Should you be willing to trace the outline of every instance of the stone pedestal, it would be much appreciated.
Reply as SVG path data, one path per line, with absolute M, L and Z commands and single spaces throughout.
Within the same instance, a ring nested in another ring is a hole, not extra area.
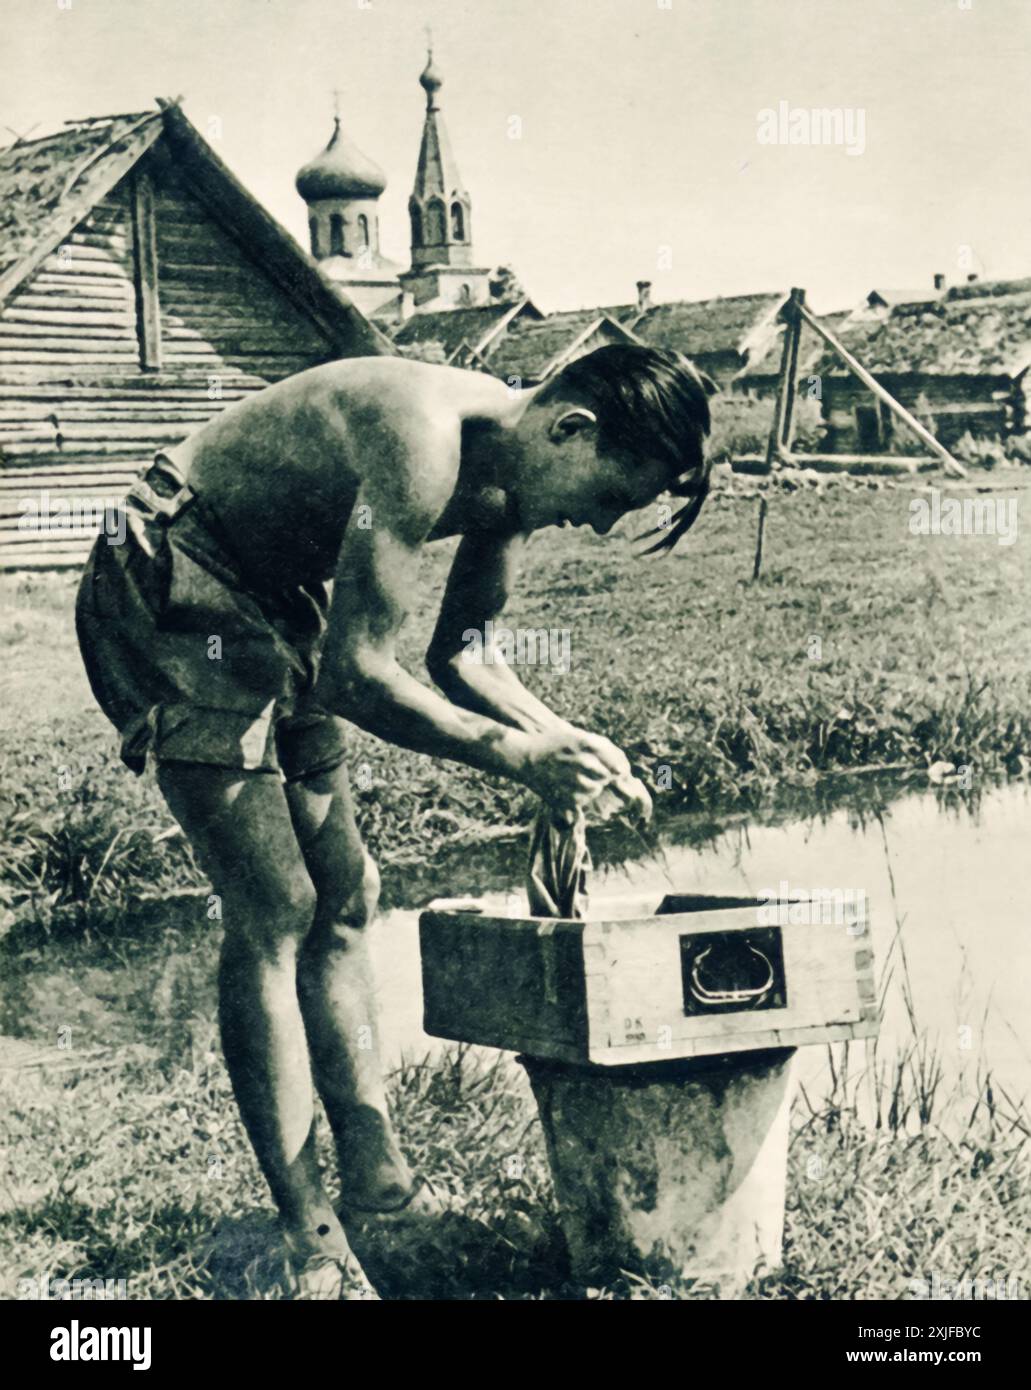
M 625 1270 L 661 1281 L 677 1276 L 739 1286 L 761 1265 L 775 1269 L 781 1262 L 793 1048 L 622 1067 L 605 1067 L 519 1057 L 528 1072 L 541 1118 L 574 1277 L 583 1284 L 606 1282 Z

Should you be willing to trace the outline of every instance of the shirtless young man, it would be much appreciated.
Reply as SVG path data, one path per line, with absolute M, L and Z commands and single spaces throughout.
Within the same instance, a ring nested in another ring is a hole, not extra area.
M 121 546 L 99 539 L 82 580 L 76 613 L 79 639 L 94 694 L 122 736 L 122 759 L 138 774 L 151 756 L 162 793 L 221 898 L 225 935 L 220 968 L 220 1025 L 225 1058 L 244 1122 L 282 1218 L 302 1292 L 332 1273 L 338 1290 L 360 1274 L 343 1227 L 355 1213 L 399 1211 L 419 1189 L 391 1130 L 375 1039 L 376 1021 L 364 930 L 375 910 L 379 877 L 357 831 L 346 769 L 348 721 L 390 742 L 516 780 L 559 809 L 635 802 L 647 813 L 649 798 L 616 745 L 557 718 L 502 662 L 466 663 L 463 635 L 501 614 L 524 538 L 538 527 L 587 524 L 602 535 L 624 514 L 670 492 L 687 500 L 654 547 L 669 548 L 694 520 L 707 492 L 708 384 L 682 356 L 642 347 L 605 347 L 572 364 L 542 387 L 516 392 L 487 375 L 393 358 L 346 359 L 305 371 L 232 406 L 154 464 L 126 501 L 127 539 Z M 425 663 L 436 691 L 401 668 L 394 647 L 417 586 L 420 552 L 430 540 L 461 537 Z M 312 1077 L 335 1136 L 344 1205 L 339 1219 L 326 1195 L 315 1156 Z

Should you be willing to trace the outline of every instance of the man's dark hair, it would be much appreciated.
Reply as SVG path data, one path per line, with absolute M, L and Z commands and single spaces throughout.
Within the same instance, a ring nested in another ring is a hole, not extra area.
M 709 490 L 711 465 L 705 456 L 704 442 L 711 426 L 708 396 L 718 389 L 681 353 L 642 345 L 606 345 L 570 363 L 545 385 L 538 399 L 543 404 L 558 396 L 582 399 L 597 417 L 600 451 L 618 451 L 666 463 L 670 471 L 669 493 L 687 500 L 666 525 L 647 531 L 641 540 L 660 534 L 660 539 L 643 553 L 669 552 L 696 520 Z

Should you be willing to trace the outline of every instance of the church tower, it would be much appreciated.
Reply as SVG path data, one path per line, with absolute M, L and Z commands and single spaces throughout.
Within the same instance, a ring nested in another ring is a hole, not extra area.
M 398 295 L 398 266 L 380 255 L 378 199 L 386 187 L 386 176 L 342 131 L 340 116 L 335 114 L 333 134 L 324 150 L 300 170 L 296 177 L 296 189 L 307 205 L 311 254 L 363 313 L 368 314 Z
M 418 80 L 426 95 L 426 111 L 414 185 L 409 204 L 411 232 L 411 269 L 400 277 L 402 288 L 411 294 L 416 307 L 430 309 L 477 305 L 490 302 L 489 269 L 475 268 L 471 230 L 471 200 L 462 183 L 439 104 L 439 93 L 444 81 L 429 51 L 426 67 Z

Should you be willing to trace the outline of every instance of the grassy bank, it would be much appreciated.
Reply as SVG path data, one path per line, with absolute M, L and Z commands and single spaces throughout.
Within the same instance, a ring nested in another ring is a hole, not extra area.
M 1027 771 L 1031 754 L 1031 685 L 1026 666 L 1025 622 L 1031 596 L 1031 537 L 1026 529 L 1007 547 L 990 536 L 913 536 L 907 528 L 913 492 L 901 486 L 853 487 L 830 482 L 819 492 L 770 489 L 763 577 L 751 581 L 757 501 L 740 481 L 711 501 L 682 553 L 662 560 L 637 558 L 624 536 L 547 532 L 533 538 L 507 620 L 508 625 L 568 631 L 570 669 L 527 666 L 520 675 L 562 714 L 621 743 L 653 789 L 660 819 L 691 809 L 751 809 L 785 788 L 811 787 L 827 774 L 878 764 L 923 769 L 936 763 L 968 765 L 975 780 Z M 112 732 L 93 705 L 75 650 L 71 613 L 73 576 L 0 577 L 3 708 L 0 718 L 1 841 L 0 890 L 7 921 L 93 920 L 122 910 L 141 892 L 161 895 L 203 882 L 148 776 L 137 781 L 118 762 Z M 363 834 L 383 864 L 405 870 L 530 819 L 530 798 L 518 788 L 390 747 L 355 729 L 352 762 Z M 449 544 L 427 555 L 421 592 L 402 642 L 402 660 L 418 673 L 450 557 Z M 994 471 L 991 485 L 1024 501 L 1025 474 Z
M 48 1063 L 5 1072 L 7 1169 L 0 1180 L 0 1263 L 14 1294 L 21 1278 L 125 1278 L 128 1298 L 285 1298 L 290 1291 L 269 1203 L 236 1115 L 214 1038 L 193 1037 L 185 1050 L 171 1029 L 164 1050 L 61 1058 L 51 1049 Z M 783 1266 L 758 1272 L 743 1296 L 761 1299 L 905 1299 L 919 1297 L 919 1280 L 994 1277 L 1026 1299 L 1031 1283 L 1027 1236 L 1031 1221 L 1028 1120 L 982 1084 L 980 1101 L 945 1096 L 933 1085 L 934 1058 L 918 1044 L 861 1077 L 840 1074 L 831 1095 L 813 1106 L 801 1095 L 793 1113 Z M 641 1276 L 595 1290 L 570 1282 L 537 1116 L 522 1071 L 504 1057 L 493 1064 L 457 1049 L 434 1063 L 408 1064 L 391 1078 L 392 1103 L 405 1149 L 453 1207 L 432 1234 L 368 1238 L 355 1244 L 384 1297 L 506 1299 L 715 1297 L 719 1288 Z M 950 1101 L 967 1106 L 958 1127 L 937 1122 Z

